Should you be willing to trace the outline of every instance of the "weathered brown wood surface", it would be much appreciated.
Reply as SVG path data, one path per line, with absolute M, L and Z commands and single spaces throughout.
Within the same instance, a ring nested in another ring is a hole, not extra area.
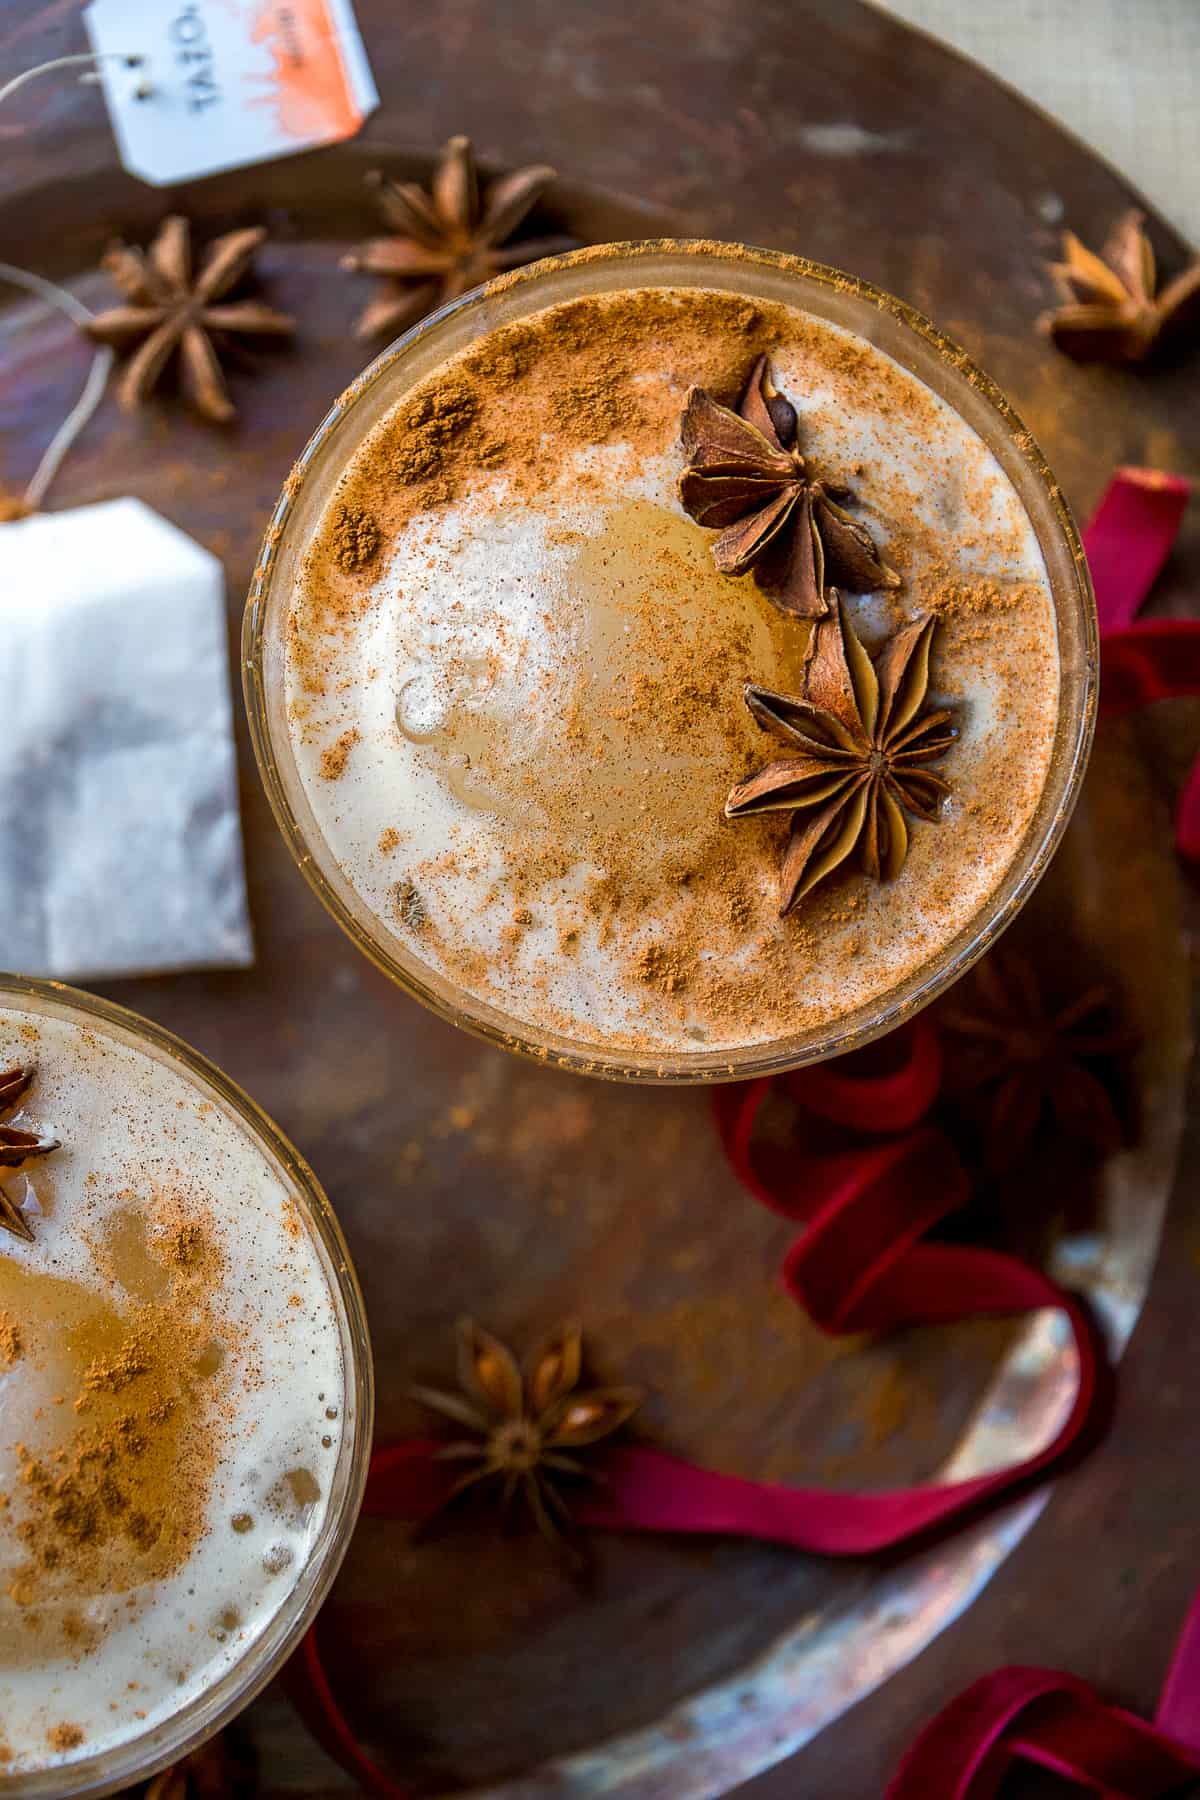
M 193 424 L 173 406 L 131 423 L 106 406 L 61 475 L 55 504 L 138 492 L 219 552 L 227 568 L 232 639 L 263 521 L 290 462 L 326 402 L 363 363 L 348 330 L 365 289 L 333 274 L 340 243 L 372 228 L 360 173 L 378 161 L 423 172 L 442 138 L 465 129 L 493 165 L 549 159 L 564 175 L 547 218 L 587 239 L 675 229 L 774 245 L 855 270 L 915 303 L 959 339 L 1014 397 L 1082 514 L 1121 461 L 1196 471 L 1200 357 L 1144 375 L 1077 369 L 1049 353 L 1032 328 L 1049 295 L 1042 267 L 1061 216 L 1093 242 L 1131 197 L 1118 176 L 980 71 L 864 6 L 831 0 L 650 0 L 635 9 L 606 0 L 358 1 L 383 104 L 356 144 L 207 182 L 173 196 L 203 225 L 266 218 L 278 236 L 262 263 L 275 297 L 303 321 L 299 343 L 235 386 L 243 423 L 225 436 Z M 310 1156 L 338 1205 L 363 1274 L 381 1373 L 380 1432 L 412 1429 L 403 1380 L 448 1372 L 450 1320 L 466 1308 L 520 1334 L 582 1305 L 603 1365 L 653 1389 L 647 1427 L 718 1464 L 797 1479 L 914 1479 L 953 1439 L 1001 1339 L 984 1326 L 960 1338 L 961 1379 L 946 1381 L 944 1345 L 922 1340 L 854 1360 L 817 1349 L 781 1301 L 761 1302 L 786 1233 L 743 1201 L 715 1159 L 703 1095 L 622 1091 L 532 1069 L 459 1035 L 402 999 L 344 942 L 292 867 L 267 810 L 239 722 L 242 795 L 258 961 L 253 973 L 120 984 L 115 997 L 166 1022 L 240 1078 Z M 633 1640 L 656 1709 L 729 1668 L 780 1625 L 863 1578 L 742 1547 L 605 1546 L 601 1604 L 581 1602 L 538 1557 L 481 1560 L 459 1540 L 399 1558 L 385 1526 L 362 1531 L 334 1608 L 331 1636 L 355 1633 L 341 1668 L 374 1735 L 397 1744 L 427 1781 L 488 1773 L 514 1754 L 501 1721 L 505 1670 L 533 1750 L 567 1749 L 628 1723 L 623 1647 Z M 1117 1429 L 1089 1464 L 1061 1484 L 1047 1515 L 962 1622 L 853 1714 L 746 1792 L 872 1800 L 912 1729 L 964 1680 L 1003 1659 L 1058 1663 L 1145 1708 L 1200 1564 L 1195 1484 L 1200 1428 L 1189 1372 L 1200 1354 L 1200 1236 L 1184 1175 L 1149 1310 L 1125 1364 Z M 50 274 L 86 270 L 115 229 L 135 238 L 152 228 L 168 200 L 120 173 L 96 92 L 47 79 L 0 114 L 0 256 Z M 9 327 L 0 319 L 0 482 L 25 478 L 81 381 L 88 354 L 64 332 Z M 251 1713 L 269 1796 L 335 1794 L 348 1787 L 271 1695 Z M 85 44 L 74 0 L 0 4 L 0 77 Z M 1178 785 L 1197 722 L 1183 710 L 1139 731 L 1163 796 Z M 1182 611 L 1200 591 L 1200 508 L 1196 508 L 1160 592 L 1159 607 Z M 899 1378 L 909 1395 L 903 1432 L 878 1429 L 880 1390 Z M 514 1649 L 531 1620 L 544 1627 L 547 1656 L 523 1660 Z M 826 1422 L 836 1414 L 858 1422 L 840 1449 Z M 1155 230 L 1168 266 L 1184 247 Z

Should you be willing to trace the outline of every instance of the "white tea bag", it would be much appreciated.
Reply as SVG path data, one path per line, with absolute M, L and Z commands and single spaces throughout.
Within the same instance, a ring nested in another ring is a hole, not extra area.
M 4 662 L 4 700 L 0 718 L 0 964 L 17 972 L 77 980 L 203 967 L 244 966 L 253 961 L 241 850 L 221 564 L 213 555 L 136 499 L 127 498 L 0 524 L 0 641 Z

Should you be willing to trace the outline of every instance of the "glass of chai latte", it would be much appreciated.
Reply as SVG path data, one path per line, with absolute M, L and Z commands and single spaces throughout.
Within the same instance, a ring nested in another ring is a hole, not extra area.
M 214 1732 L 269 1680 L 313 1618 L 335 1574 L 357 1516 L 369 1453 L 373 1386 L 361 1298 L 332 1209 L 302 1160 L 251 1102 L 214 1067 L 153 1024 L 83 993 L 0 975 L 0 1508 L 0 1792 L 28 1799 L 109 1794 L 153 1773 Z
M 844 1052 L 891 1028 L 959 976 L 1013 917 L 1047 866 L 1078 795 L 1094 721 L 1097 667 L 1095 608 L 1075 526 L 1036 444 L 989 379 L 912 309 L 853 278 L 780 254 L 723 244 L 665 241 L 588 249 L 516 272 L 442 309 L 385 350 L 329 412 L 300 458 L 274 513 L 247 608 L 243 663 L 257 755 L 278 820 L 302 869 L 344 928 L 408 993 L 490 1040 L 585 1073 L 664 1082 L 743 1078 Z

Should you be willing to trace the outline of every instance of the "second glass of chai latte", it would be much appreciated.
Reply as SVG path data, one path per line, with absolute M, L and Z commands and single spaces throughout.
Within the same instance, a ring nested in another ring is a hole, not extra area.
M 248 690 L 258 752 L 275 808 L 302 866 L 348 930 L 409 992 L 495 1040 L 586 1072 L 646 1079 L 722 1079 L 797 1064 L 851 1048 L 888 1028 L 957 976 L 1012 916 L 1045 867 L 1073 805 L 1091 737 L 1096 661 L 1094 608 L 1074 527 L 1034 442 L 991 383 L 914 312 L 845 275 L 740 246 L 659 243 L 582 252 L 503 279 L 420 326 L 375 362 L 311 440 L 276 513 L 247 613 Z
M 149 1776 L 213 1733 L 260 1688 L 296 1644 L 327 1590 L 354 1528 L 371 1434 L 371 1373 L 361 1299 L 329 1204 L 296 1154 L 226 1077 L 148 1022 L 60 986 L 0 975 L 0 1794 L 35 1800 L 110 1793 Z

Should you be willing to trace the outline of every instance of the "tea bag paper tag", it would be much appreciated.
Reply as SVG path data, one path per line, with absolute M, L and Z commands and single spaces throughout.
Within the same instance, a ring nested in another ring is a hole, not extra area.
M 354 136 L 379 101 L 350 0 L 93 0 L 83 13 L 93 50 L 104 57 L 99 72 L 122 163 L 131 174 L 156 187 L 280 157 Z M 131 55 L 142 59 L 136 69 L 123 63 Z
M 0 637 L 5 653 L 5 701 L 0 743 L 0 911 L 4 964 L 21 972 L 67 979 L 92 979 L 195 967 L 244 966 L 252 961 L 238 810 L 222 566 L 212 554 L 136 499 L 126 498 L 0 524 Z

